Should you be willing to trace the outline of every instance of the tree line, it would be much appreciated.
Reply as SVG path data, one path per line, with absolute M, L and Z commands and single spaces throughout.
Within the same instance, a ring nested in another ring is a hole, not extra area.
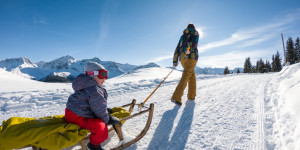
M 256 66 L 252 65 L 251 62 L 250 57 L 247 57 L 244 64 L 244 68 L 243 73 L 264 73 L 273 72 L 277 72 L 281 71 L 282 67 L 281 60 L 281 58 L 279 53 L 278 50 L 276 54 L 272 56 L 272 62 L 271 64 L 268 60 L 264 61 L 263 61 L 261 57 L 256 63 Z
M 282 67 L 282 60 L 280 55 L 278 51 L 276 52 L 278 53 L 272 55 L 272 62 L 267 61 L 269 60 L 263 61 L 261 57 L 256 63 L 256 66 L 252 65 L 251 62 L 250 57 L 247 57 L 244 63 L 244 68 L 243 73 L 260 73 L 277 72 L 281 71 Z M 292 38 L 293 37 L 289 37 L 286 43 L 285 55 L 286 59 L 285 57 L 286 62 L 283 63 L 286 63 L 287 65 L 291 64 L 290 65 L 300 62 L 300 52 L 299 37 L 296 38 L 295 43 Z M 228 74 L 230 73 L 228 67 L 226 66 L 224 70 L 224 74 Z M 238 72 L 236 73 L 239 73 L 239 69 Z

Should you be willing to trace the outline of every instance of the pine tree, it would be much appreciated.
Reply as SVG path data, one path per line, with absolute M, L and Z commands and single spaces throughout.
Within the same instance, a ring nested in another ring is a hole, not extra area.
M 297 54 L 295 51 L 294 44 L 294 42 L 291 37 L 289 37 L 286 45 L 287 53 L 287 62 L 290 62 L 288 63 L 293 64 L 297 62 L 298 61 Z
M 295 42 L 295 47 L 294 47 L 297 54 L 298 60 L 299 63 L 300 61 L 300 47 L 299 38 L 298 36 Z
M 226 66 L 224 70 L 224 74 L 227 75 L 225 74 L 230 74 L 230 72 L 228 68 L 228 66 Z
M 276 69 L 275 57 L 273 53 L 272 57 L 272 61 L 271 65 L 272 63 L 271 70 L 272 72 L 276 72 L 276 71 L 275 67 Z M 278 51 L 277 52 L 278 54 Z
M 266 67 L 266 72 L 271 72 L 271 65 L 269 61 L 267 60 L 266 59 L 265 69 Z
M 237 74 L 241 73 L 238 67 Z
M 246 59 L 244 64 L 244 68 L 243 73 L 252 73 L 252 67 L 250 59 L 250 57 L 249 57 L 247 58 Z
M 254 66 L 251 67 L 251 72 L 254 73 L 256 73 L 256 67 Z
M 258 73 L 259 71 L 259 59 L 256 63 L 255 69 L 255 73 Z
M 266 67 L 263 60 L 262 59 L 261 57 L 259 61 L 258 60 L 258 65 L 256 67 L 257 72 L 261 73 L 265 73 L 266 71 Z
M 278 72 L 281 71 L 282 68 L 280 55 L 278 51 L 277 52 L 275 56 L 273 54 L 272 61 L 273 59 L 272 65 L 272 69 L 270 69 L 274 72 Z

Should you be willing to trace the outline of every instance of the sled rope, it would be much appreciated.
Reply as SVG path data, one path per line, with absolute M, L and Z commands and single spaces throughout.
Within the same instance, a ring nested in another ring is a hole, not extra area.
M 139 104 L 139 109 L 141 112 L 141 108 L 145 106 L 144 105 L 149 99 L 156 91 L 168 77 L 176 68 L 178 66 L 175 66 L 164 79 L 155 89 L 144 101 L 143 103 Z M 185 55 L 180 59 L 180 63 L 183 58 L 184 60 L 184 58 L 187 54 L 186 52 Z M 187 51 L 191 50 L 190 49 L 190 46 L 188 46 Z

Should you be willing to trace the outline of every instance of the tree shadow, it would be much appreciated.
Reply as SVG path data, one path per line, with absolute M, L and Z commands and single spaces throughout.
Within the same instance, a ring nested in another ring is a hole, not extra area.
M 176 147 L 177 150 L 181 150 L 185 149 L 185 146 L 187 142 L 188 138 L 190 134 L 190 131 L 193 120 L 194 110 L 195 106 L 195 102 L 193 101 L 189 101 L 189 99 L 186 103 L 184 110 L 173 135 L 171 139 L 170 143 L 167 148 L 168 149 L 172 149 Z
M 148 150 L 157 150 L 161 149 L 162 150 L 166 150 L 166 149 L 170 143 L 169 140 L 170 135 L 172 128 L 173 130 L 174 121 L 178 113 L 180 106 L 175 105 L 173 109 L 166 111 L 163 115 L 159 124 L 156 129 L 155 133 L 154 133 L 152 138 L 151 141 L 148 146 Z

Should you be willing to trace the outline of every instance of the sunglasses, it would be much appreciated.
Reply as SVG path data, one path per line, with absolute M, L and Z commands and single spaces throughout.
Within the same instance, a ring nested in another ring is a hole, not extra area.
M 87 76 L 88 75 L 96 75 L 98 78 L 103 79 L 108 79 L 108 71 L 104 69 L 101 69 L 97 71 L 87 71 L 85 72 Z

